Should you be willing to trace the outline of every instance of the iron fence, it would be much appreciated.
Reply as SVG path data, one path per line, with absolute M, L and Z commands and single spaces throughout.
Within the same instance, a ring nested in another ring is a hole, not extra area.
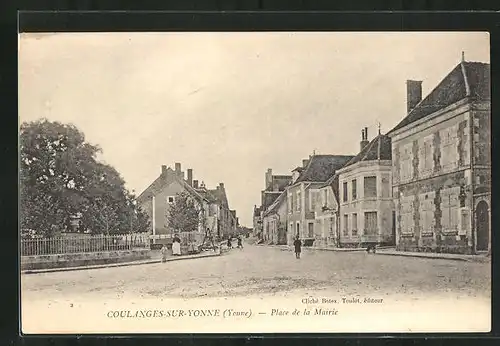
M 108 251 L 129 250 L 143 248 L 149 248 L 149 239 L 148 235 L 140 234 L 130 234 L 126 235 L 99 235 L 63 236 L 51 238 L 43 238 L 21 239 L 21 256 L 28 256 L 75 253 L 86 253 Z

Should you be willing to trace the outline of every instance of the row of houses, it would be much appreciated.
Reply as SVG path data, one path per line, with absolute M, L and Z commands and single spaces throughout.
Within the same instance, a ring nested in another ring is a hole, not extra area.
M 360 151 L 355 155 L 312 155 L 292 171 L 290 176 L 273 176 L 270 169 L 266 174 L 266 184 L 260 207 L 254 206 L 254 231 L 264 243 L 291 244 L 297 235 L 306 246 L 337 247 L 359 247 L 369 243 L 392 245 L 402 251 L 465 253 L 476 253 L 490 250 L 491 238 L 490 215 L 491 211 L 490 88 L 490 64 L 478 62 L 467 62 L 462 60 L 426 97 L 422 99 L 422 81 L 407 81 L 407 113 L 400 122 L 386 134 L 379 133 L 369 141 L 368 128 L 361 129 Z
M 220 183 L 215 189 L 207 189 L 203 181 L 193 180 L 193 170 L 188 168 L 186 179 L 180 163 L 175 163 L 175 169 L 162 165 L 161 172 L 159 176 L 138 196 L 137 201 L 139 205 L 149 217 L 152 227 L 151 232 L 152 238 L 154 243 L 158 243 L 167 244 L 171 242 L 172 236 L 175 231 L 169 228 L 167 221 L 167 216 L 170 208 L 175 201 L 176 197 L 179 193 L 185 193 L 192 198 L 192 200 L 200 211 L 200 219 L 198 230 L 199 238 L 203 237 L 208 229 L 213 236 L 219 239 L 226 237 L 235 233 L 239 225 L 239 221 L 235 210 L 230 209 L 225 188 L 224 183 Z

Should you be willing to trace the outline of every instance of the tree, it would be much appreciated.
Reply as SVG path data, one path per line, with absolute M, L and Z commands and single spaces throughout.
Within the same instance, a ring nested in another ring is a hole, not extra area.
M 167 212 L 167 226 L 177 232 L 189 232 L 197 230 L 200 223 L 200 212 L 193 200 L 187 193 L 181 192 L 176 195 L 173 203 L 170 207 Z
M 108 234 L 130 232 L 135 219 L 137 230 L 147 231 L 149 223 L 132 201 L 136 198 L 126 190 L 124 181 L 120 175 L 112 166 L 96 161 L 97 153 L 101 151 L 99 147 L 86 142 L 84 134 L 73 125 L 42 120 L 21 124 L 20 139 L 20 202 L 21 230 L 33 230 L 37 233 L 46 236 L 52 236 L 58 231 L 70 228 L 70 217 L 81 212 L 80 230 Z

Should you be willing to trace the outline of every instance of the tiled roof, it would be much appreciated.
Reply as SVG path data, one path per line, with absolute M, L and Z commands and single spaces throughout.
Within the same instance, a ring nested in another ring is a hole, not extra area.
M 490 64 L 478 62 L 461 62 L 431 91 L 429 95 L 425 98 L 395 127 L 390 132 L 394 131 L 425 117 L 438 110 L 444 108 L 469 96 L 473 99 L 478 100 L 491 100 L 490 85 Z
M 337 170 L 344 166 L 344 165 L 355 156 L 349 155 L 315 155 L 311 157 L 307 166 L 301 173 L 296 182 L 324 182 L 328 180 L 335 172 Z
M 225 191 L 224 189 L 216 188 L 218 189 L 208 190 L 208 192 L 215 198 L 216 202 L 217 202 L 225 206 L 228 206 L 227 195 L 226 197 Z
M 273 204 L 269 206 L 269 208 L 265 211 L 264 216 L 269 214 L 277 210 L 282 202 L 283 202 L 286 196 L 286 191 L 283 191 L 276 199 L 273 203 Z
M 344 167 L 346 167 L 362 161 L 383 160 L 391 160 L 392 156 L 391 140 L 389 136 L 380 134 L 376 137 L 360 151 L 361 152 L 348 162 Z
M 141 202 L 147 199 L 156 194 L 166 185 L 168 185 L 174 181 L 178 181 L 185 189 L 188 192 L 193 196 L 199 199 L 207 199 L 193 188 L 184 180 L 178 177 L 177 173 L 172 170 L 171 168 L 167 168 L 167 172 L 163 173 L 156 179 L 137 197 L 137 201 Z
M 278 197 L 281 192 L 277 192 L 267 192 L 263 194 L 262 206 L 261 206 L 263 210 L 266 210 Z
M 330 186 L 331 186 L 335 197 L 337 200 L 337 202 L 339 198 L 338 191 L 338 175 L 339 174 L 335 173 L 322 185 L 318 188 L 324 188 Z

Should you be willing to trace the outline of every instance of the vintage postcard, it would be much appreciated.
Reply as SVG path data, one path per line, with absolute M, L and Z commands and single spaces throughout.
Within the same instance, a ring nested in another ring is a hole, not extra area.
M 21 330 L 23 334 L 148 333 L 242 333 L 489 332 L 491 328 L 491 252 L 490 49 L 488 32 L 123 32 L 119 33 L 28 33 L 19 35 L 19 110 Z

